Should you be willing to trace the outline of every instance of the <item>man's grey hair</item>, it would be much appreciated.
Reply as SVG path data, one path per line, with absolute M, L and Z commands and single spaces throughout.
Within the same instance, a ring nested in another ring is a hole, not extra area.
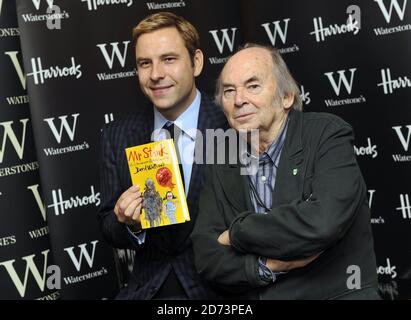
M 294 101 L 291 107 L 296 110 L 302 111 L 302 101 L 300 95 L 300 90 L 295 80 L 291 74 L 286 64 L 277 49 L 273 47 L 254 43 L 246 43 L 245 45 L 240 47 L 236 52 L 237 53 L 245 49 L 250 48 L 261 48 L 267 50 L 271 55 L 274 68 L 273 69 L 273 74 L 277 84 L 276 93 L 275 91 L 276 100 L 281 101 L 281 98 L 287 97 L 291 95 L 294 96 Z M 221 72 L 216 82 L 215 103 L 222 106 L 222 93 Z

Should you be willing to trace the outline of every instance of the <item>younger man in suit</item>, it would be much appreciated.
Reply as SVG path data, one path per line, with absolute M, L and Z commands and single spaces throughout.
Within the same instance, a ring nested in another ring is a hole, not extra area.
M 106 126 L 102 133 L 101 187 L 102 199 L 99 214 L 100 225 L 105 238 L 110 244 L 117 248 L 126 248 L 136 250 L 134 267 L 129 284 L 117 297 L 121 299 L 204 299 L 216 297 L 207 285 L 198 275 L 194 267 L 192 245 L 189 236 L 197 216 L 199 195 L 203 184 L 203 174 L 202 165 L 193 163 L 195 146 L 205 134 L 205 129 L 223 128 L 227 126 L 224 114 L 206 95 L 198 91 L 195 84 L 195 78 L 201 73 L 203 65 L 203 54 L 200 48 L 198 32 L 187 20 L 167 11 L 151 15 L 140 22 L 133 30 L 133 35 L 140 88 L 152 103 L 152 106 L 138 106 L 134 116 Z M 184 156 L 180 154 L 182 161 L 182 173 L 191 221 L 186 223 L 151 229 L 141 232 L 140 215 L 143 203 L 142 198 L 143 186 L 132 186 L 125 155 L 125 148 L 166 138 L 157 130 L 165 129 L 174 134 L 177 150 L 184 150 Z

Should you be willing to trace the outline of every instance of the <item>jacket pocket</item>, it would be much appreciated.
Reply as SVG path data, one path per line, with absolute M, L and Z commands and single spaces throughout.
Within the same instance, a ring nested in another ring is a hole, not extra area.
M 306 176 L 303 183 L 303 187 L 302 200 L 305 201 L 312 201 L 313 194 L 313 190 L 312 185 L 314 178 L 314 174 L 313 174 Z

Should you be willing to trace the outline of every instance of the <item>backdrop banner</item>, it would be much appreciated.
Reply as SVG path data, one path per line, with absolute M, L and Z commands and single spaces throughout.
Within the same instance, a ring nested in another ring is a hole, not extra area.
M 213 95 L 217 75 L 230 55 L 245 42 L 258 42 L 278 47 L 300 87 L 305 111 L 328 112 L 339 115 L 353 126 L 356 134 L 354 150 L 366 181 L 372 214 L 371 221 L 375 244 L 381 293 L 384 299 L 411 298 L 411 223 L 410 184 L 407 177 L 411 177 L 411 119 L 408 105 L 411 100 L 411 67 L 408 60 L 411 55 L 411 5 L 409 0 L 315 1 L 161 0 L 144 1 L 128 0 L 16 0 L 18 25 L 6 21 L 13 16 L 13 1 L 0 0 L 1 27 L 0 32 L 0 69 L 5 80 L 1 84 L 0 147 L 0 200 L 4 224 L 0 226 L 0 263 L 0 278 L 8 279 L 0 284 L 0 296 L 19 296 L 21 286 L 13 272 L 14 269 L 28 292 L 33 287 L 32 297 L 47 296 L 47 292 L 35 293 L 46 278 L 41 272 L 43 265 L 53 257 L 55 265 L 61 269 L 61 299 L 89 299 L 112 298 L 126 281 L 133 262 L 133 251 L 114 250 L 103 241 L 97 221 L 97 212 L 100 201 L 99 178 L 99 140 L 101 127 L 122 115 L 138 111 L 140 105 L 146 101 L 138 87 L 131 30 L 144 16 L 161 11 L 172 11 L 187 18 L 198 28 L 205 57 L 204 71 L 197 81 L 201 90 Z M 26 171 L 21 174 L 11 174 L 12 168 L 23 164 Z M 31 254 L 40 273 L 37 277 L 30 259 Z M 39 173 L 43 193 L 38 187 L 27 188 L 38 184 Z M 39 236 L 33 239 L 28 231 L 35 230 Z M 48 251 L 48 231 L 52 250 Z M 24 270 L 34 276 L 24 277 Z M 31 118 L 27 108 L 30 99 Z
M 22 56 L 19 39 L 20 35 L 17 22 L 15 2 L 11 0 L 0 1 L 0 73 L 2 78 L 0 88 L 0 243 L 0 299 L 56 299 L 59 295 L 59 282 L 60 276 L 59 269 L 54 266 L 50 246 L 45 210 L 40 187 L 39 169 L 32 130 L 32 123 L 29 110 L 29 100 L 26 90 L 26 80 L 22 62 Z

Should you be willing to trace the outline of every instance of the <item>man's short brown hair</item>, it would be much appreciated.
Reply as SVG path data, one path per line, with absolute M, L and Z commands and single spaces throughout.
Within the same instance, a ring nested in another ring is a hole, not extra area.
M 196 50 L 200 48 L 200 40 L 198 32 L 194 26 L 188 21 L 184 18 L 173 13 L 169 12 L 160 12 L 151 15 L 143 19 L 137 26 L 133 28 L 132 35 L 134 46 L 136 46 L 138 39 L 141 35 L 155 31 L 164 28 L 171 27 L 175 27 L 180 34 L 184 41 L 186 47 L 189 52 L 192 62 L 194 62 L 194 58 Z

